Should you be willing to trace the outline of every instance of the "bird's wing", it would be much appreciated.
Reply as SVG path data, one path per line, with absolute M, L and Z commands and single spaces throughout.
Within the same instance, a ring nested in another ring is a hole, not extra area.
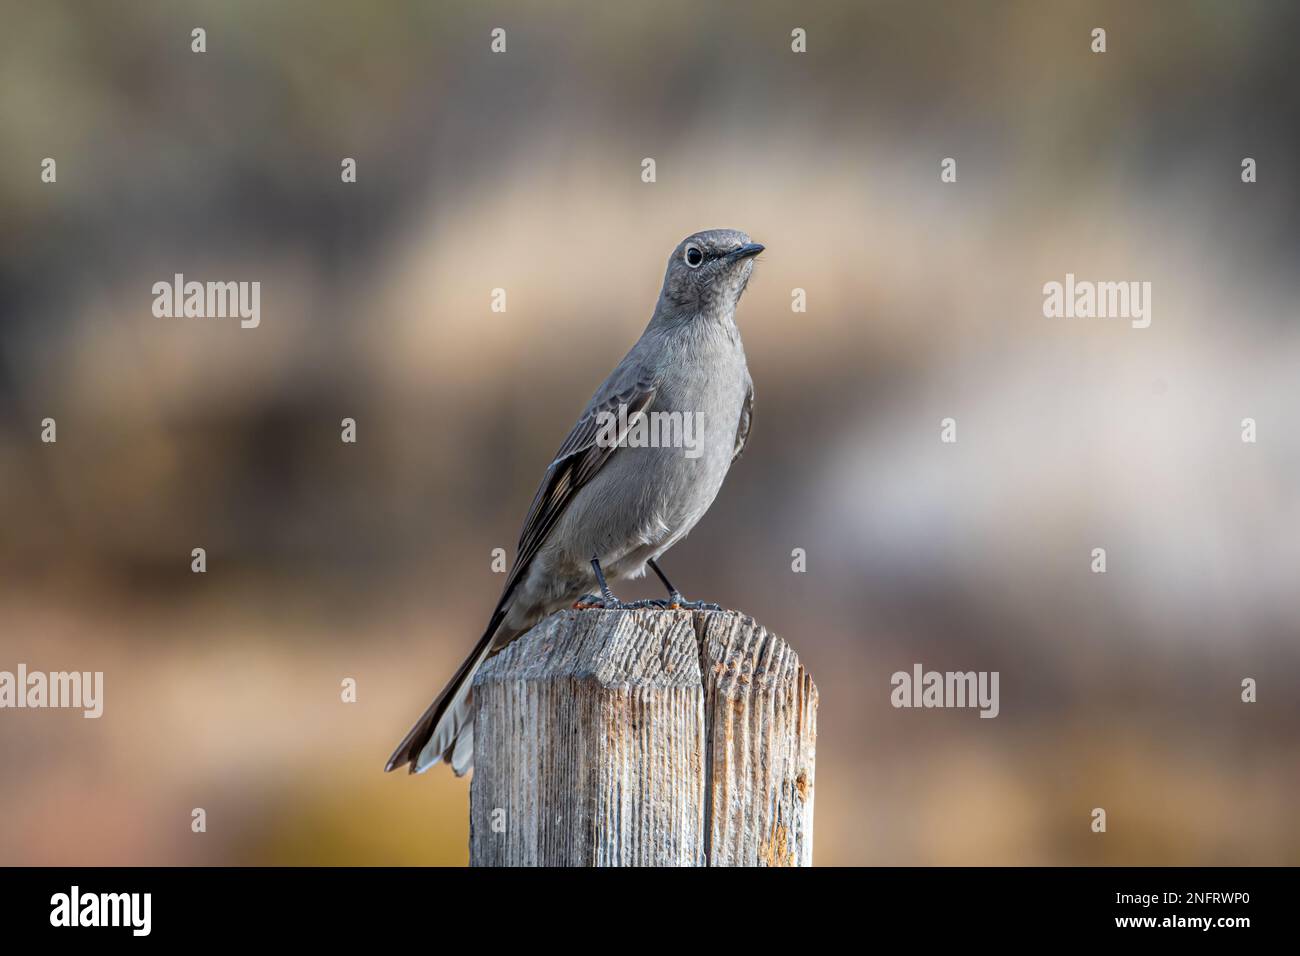
M 657 387 L 654 377 L 647 369 L 635 374 L 613 375 L 599 391 L 560 448 L 548 469 L 531 505 L 520 535 L 517 555 L 504 589 L 508 595 L 523 576 L 532 560 L 573 498 L 601 469 L 625 437 L 619 432 L 616 443 L 597 442 L 604 427 L 603 412 L 618 416 L 620 406 L 626 406 L 626 419 L 630 424 L 638 413 L 647 411 L 655 396 Z
M 744 452 L 749 436 L 752 420 L 752 415 L 755 395 L 752 380 L 748 380 L 746 395 L 742 407 L 735 439 L 732 463 L 739 459 Z
M 618 416 L 620 406 L 627 405 L 626 419 L 630 425 L 636 414 L 647 411 L 657 392 L 657 381 L 652 372 L 637 363 L 635 351 L 630 353 L 598 390 L 548 468 L 527 515 L 519 541 L 519 549 L 500 598 L 482 638 L 449 683 L 402 740 L 387 763 L 387 771 L 410 763 L 412 773 L 424 770 L 441 759 L 449 760 L 458 776 L 466 771 L 471 757 L 463 733 L 467 731 L 467 690 L 475 672 L 485 659 L 522 633 L 504 624 L 513 593 L 536 554 L 573 498 L 596 475 L 626 436 L 616 432 L 616 441 L 597 443 L 603 430 L 602 411 Z

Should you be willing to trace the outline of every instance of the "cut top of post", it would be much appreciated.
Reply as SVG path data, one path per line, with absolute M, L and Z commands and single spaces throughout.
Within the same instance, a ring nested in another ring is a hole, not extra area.
M 475 769 L 471 792 L 471 862 L 477 865 L 811 865 L 817 690 L 792 649 L 779 637 L 737 611 L 568 610 L 549 617 L 485 664 L 474 683 Z

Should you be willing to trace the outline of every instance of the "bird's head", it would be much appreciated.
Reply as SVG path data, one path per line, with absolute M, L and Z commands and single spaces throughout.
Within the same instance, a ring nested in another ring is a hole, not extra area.
M 711 315 L 730 315 L 744 290 L 753 268 L 754 259 L 765 247 L 751 241 L 748 235 L 737 230 L 719 229 L 696 233 L 683 240 L 673 251 L 669 258 L 660 299 L 660 308 L 682 316 Z

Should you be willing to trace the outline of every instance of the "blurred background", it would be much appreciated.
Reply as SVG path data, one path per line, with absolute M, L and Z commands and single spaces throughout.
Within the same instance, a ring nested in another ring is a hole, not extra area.
M 1300 238 L 1300 93 L 1294 54 L 1300 9 L 1272 3 L 596 3 L 4 2 L 0 60 L 0 669 L 105 671 L 105 716 L 30 710 L 0 712 L 0 864 L 464 864 L 469 785 L 440 767 L 419 778 L 380 772 L 390 750 L 476 639 L 501 586 L 490 552 L 513 545 L 537 482 L 579 410 L 647 322 L 671 247 L 699 228 L 739 227 L 767 245 L 738 314 L 758 395 L 751 443 L 706 519 L 663 563 L 688 594 L 744 609 L 793 643 L 821 689 L 816 797 L 818 864 L 1276 864 L 1300 862 L 1300 593 L 1300 344 L 1295 287 Z M 917 662 L 938 670 L 999 670 L 1002 714 L 891 708 L 889 676 Z M 153 317 L 151 286 L 180 272 L 195 280 L 261 281 L 261 324 Z M 1152 322 L 1043 318 L 1043 283 L 1079 279 L 1152 282 Z M 507 29 L 507 54 L 489 52 L 491 28 Z M 1092 807 L 1108 810 L 1108 833 L 1090 833 Z M 958 159 L 957 183 L 939 182 L 942 158 Z M 939 442 L 942 418 L 957 419 L 958 443 Z M 193 547 L 207 548 L 208 573 L 190 573 Z M 1108 573 L 1091 573 L 1092 548 L 1107 548 Z M 357 159 L 358 182 L 340 182 L 341 158 Z M 358 421 L 356 445 L 339 441 L 344 416 Z M 1245 677 L 1259 681 L 1259 703 L 1240 702 Z M 792 28 L 807 29 L 807 54 L 790 52 Z M 57 159 L 57 184 L 40 182 L 42 158 Z M 508 312 L 489 311 L 494 287 L 508 290 Z M 1242 418 L 1258 421 L 1258 443 L 1241 442 Z M 1258 161 L 1258 183 L 1240 182 L 1245 156 Z M 39 440 L 44 417 L 57 419 L 57 444 Z M 807 573 L 791 573 L 791 549 L 807 550 Z M 640 181 L 642 158 L 657 160 L 657 183 Z M 207 53 L 189 51 L 196 26 L 207 29 Z M 1107 29 L 1107 53 L 1089 51 L 1096 26 Z M 791 313 L 793 288 L 806 289 L 808 312 Z M 207 811 L 207 833 L 190 832 L 194 807 Z M 339 699 L 345 677 L 357 680 L 357 703 Z

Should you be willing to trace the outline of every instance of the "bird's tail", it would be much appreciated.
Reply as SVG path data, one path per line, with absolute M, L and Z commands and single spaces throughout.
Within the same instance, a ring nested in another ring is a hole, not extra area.
M 473 726 L 471 712 L 472 681 L 475 673 L 490 653 L 506 612 L 504 607 L 499 605 L 479 643 L 460 666 L 450 682 L 438 695 L 403 739 L 389 759 L 385 769 L 391 771 L 409 764 L 411 773 L 423 772 L 441 760 L 447 761 L 457 776 L 462 776 L 472 767 L 473 751 Z

